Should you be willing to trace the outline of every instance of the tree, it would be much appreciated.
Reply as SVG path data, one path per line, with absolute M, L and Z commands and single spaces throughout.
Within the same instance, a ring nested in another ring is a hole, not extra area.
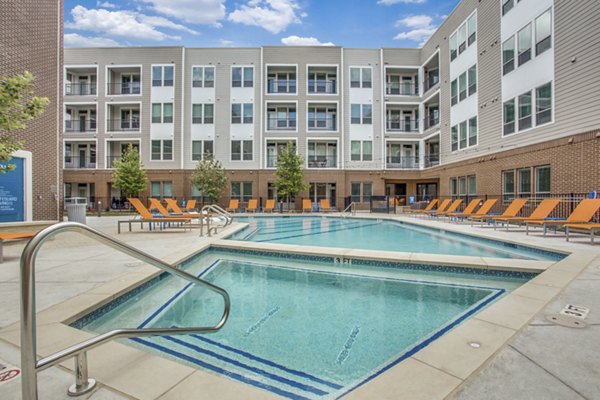
M 39 116 L 43 113 L 49 102 L 48 98 L 42 97 L 36 97 L 31 87 L 34 79 L 33 75 L 29 72 L 25 72 L 14 76 L 4 77 L 0 78 L 0 131 L 12 132 L 13 131 L 26 128 L 25 122 L 33 119 Z M 0 138 L 0 162 L 8 163 L 12 158 L 12 153 L 23 148 L 23 142 L 15 140 L 16 139 L 3 134 Z M 15 164 L 7 164 L 6 168 L 0 169 L 0 174 L 15 168 Z
M 296 195 L 301 191 L 306 190 L 308 186 L 304 180 L 303 159 L 301 156 L 296 154 L 295 145 L 289 141 L 287 145 L 278 156 L 277 164 L 277 168 L 275 172 L 276 179 L 275 184 L 278 195 L 287 199 L 288 210 L 290 206 L 291 197 Z
M 206 153 L 202 159 L 198 161 L 196 168 L 192 176 L 192 184 L 201 192 L 204 197 L 208 197 L 212 201 L 217 200 L 221 195 L 227 182 L 227 176 L 220 162 L 214 158 L 211 154 Z
M 120 160 L 115 160 L 115 169 L 112 175 L 112 182 L 114 187 L 120 189 L 123 194 L 127 197 L 135 197 L 142 191 L 146 189 L 147 183 L 147 177 L 146 172 L 143 168 L 138 151 L 130 143 Z

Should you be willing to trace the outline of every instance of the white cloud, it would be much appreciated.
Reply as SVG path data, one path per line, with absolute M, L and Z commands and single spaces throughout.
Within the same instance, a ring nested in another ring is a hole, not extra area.
M 412 15 L 399 20 L 395 24 L 396 27 L 402 27 L 410 29 L 399 33 L 393 38 L 396 40 L 409 40 L 417 42 L 422 46 L 431 36 L 436 30 L 438 26 L 433 23 L 434 19 L 430 16 L 424 15 Z
M 116 5 L 107 1 L 97 1 L 97 4 L 96 2 L 97 7 L 112 9 L 115 9 L 120 7 Z
M 390 5 L 402 3 L 409 4 L 420 4 L 425 3 L 426 0 L 379 0 L 377 4 Z
M 181 39 L 181 36 L 169 35 L 155 28 L 164 28 L 196 34 L 196 32 L 182 25 L 173 22 L 163 17 L 150 16 L 132 11 L 111 11 L 103 9 L 88 9 L 80 5 L 72 9 L 71 13 L 73 20 L 65 24 L 65 27 L 69 29 L 89 31 L 102 34 L 109 37 L 118 37 L 149 40 L 160 41 L 167 39 Z
M 300 8 L 295 0 L 248 0 L 246 4 L 241 5 L 240 7 L 229 14 L 228 19 L 229 21 L 246 25 L 260 27 L 274 34 L 277 34 L 283 31 L 291 24 L 300 23 L 302 18 L 306 17 L 306 13 L 299 12 Z
M 88 37 L 80 35 L 76 33 L 68 33 L 64 35 L 64 43 L 65 47 L 112 47 L 119 46 L 119 43 L 112 39 L 99 37 Z
M 281 39 L 282 43 L 287 46 L 335 46 L 335 44 L 331 42 L 321 43 L 317 38 L 311 37 L 301 37 L 293 35 Z
M 152 5 L 152 9 L 157 12 L 169 16 L 174 17 L 183 21 L 190 23 L 220 26 L 219 21 L 225 18 L 226 9 L 224 4 L 225 0 L 141 0 Z

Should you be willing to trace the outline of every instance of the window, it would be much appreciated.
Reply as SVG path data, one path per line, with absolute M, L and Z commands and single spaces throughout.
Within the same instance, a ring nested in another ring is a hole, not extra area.
M 160 87 L 162 86 L 167 87 L 172 87 L 174 82 L 174 66 L 152 66 L 152 87 Z
M 542 166 L 535 167 L 535 189 L 536 195 L 540 195 L 549 194 L 551 190 L 551 184 L 550 165 Z
M 458 33 L 458 48 L 459 54 L 461 54 L 465 51 L 467 47 L 466 38 L 466 24 L 464 24 L 459 28 Z
M 518 197 L 530 197 L 531 193 L 531 168 L 524 168 L 517 170 L 518 184 Z
M 452 196 L 456 196 L 458 193 L 458 182 L 457 178 L 450 178 L 450 195 Z
M 468 69 L 468 94 L 469 96 L 477 92 L 477 66 L 475 65 Z
M 152 103 L 152 123 L 173 123 L 173 103 Z
M 509 135 L 515 132 L 515 100 L 513 99 L 504 103 L 504 112 L 503 135 Z
M 163 123 L 173 123 L 173 104 L 171 103 L 163 103 Z
M 162 104 L 160 103 L 153 103 L 152 106 L 152 123 L 161 123 L 162 119 Z
M 466 73 L 461 74 L 458 79 L 459 83 L 459 97 L 460 101 L 464 100 L 467 96 L 467 73 L 465 72 Z
M 308 107 L 308 130 L 336 130 L 336 108 L 332 107 Z
M 372 106 L 368 104 L 351 104 L 351 124 L 372 124 Z
M 451 105 L 453 106 L 458 103 L 458 79 L 456 79 L 451 82 Z
M 361 105 L 359 104 L 351 104 L 351 124 L 360 124 L 361 122 Z
M 361 159 L 361 141 L 351 141 L 351 161 L 360 161 Z
M 459 196 L 465 196 L 467 192 L 466 193 L 466 188 L 467 182 L 466 177 L 463 176 L 458 178 L 458 192 Z
M 467 28 L 468 44 L 469 46 L 473 44 L 476 40 L 477 17 L 477 14 L 474 14 L 468 19 L 467 24 Z
M 518 66 L 522 65 L 530 60 L 532 56 L 531 47 L 531 40 L 532 42 L 531 33 L 531 24 L 529 24 L 524 28 L 518 32 L 517 38 L 518 46 Z
M 372 124 L 372 106 L 367 104 L 363 104 L 362 107 L 362 124 Z
M 213 124 L 214 122 L 214 104 L 204 104 L 204 124 Z
M 296 130 L 296 107 L 269 107 L 267 110 L 268 130 Z
M 331 72 L 313 72 L 308 73 L 308 93 L 327 93 L 332 94 L 336 93 L 336 74 Z
M 253 67 L 232 67 L 232 87 L 253 87 Z
M 514 62 L 515 53 L 514 36 L 503 43 L 503 52 L 502 50 L 503 58 L 503 76 L 514 70 L 515 67 Z
M 477 131 L 477 117 L 472 117 L 474 118 L 469 119 L 469 124 L 468 143 L 468 147 L 477 145 L 477 138 L 478 140 Z
M 173 160 L 172 145 L 172 140 L 151 140 L 151 160 L 159 161 L 162 160 Z
M 502 14 L 503 16 L 508 12 L 514 7 L 514 0 L 503 0 L 502 9 Z
M 151 196 L 155 198 L 160 198 L 161 196 L 161 182 L 154 181 L 152 182 L 151 183 Z
M 515 187 L 515 177 L 514 170 L 507 171 L 503 171 L 503 194 L 502 192 L 504 202 L 509 202 L 514 199 Z
M 372 161 L 373 154 L 372 153 L 372 141 L 363 141 L 362 153 L 363 161 Z
M 204 87 L 207 88 L 214 88 L 214 81 L 215 67 L 192 67 L 192 86 L 198 88 Z
M 552 44 L 552 21 L 551 10 L 548 10 L 543 14 L 536 19 L 535 24 L 536 56 L 540 55 L 547 50 L 551 48 Z
M 457 35 L 455 32 L 450 38 L 449 46 L 450 48 L 450 56 L 452 62 L 458 55 Z
M 195 124 L 214 124 L 214 104 L 192 104 L 192 123 Z M 204 119 L 202 118 L 204 114 Z
M 278 93 L 291 94 L 296 93 L 296 88 L 297 84 L 296 77 L 296 72 L 277 72 L 268 74 L 268 78 L 267 93 Z
M 350 67 L 351 87 L 354 88 L 372 88 L 372 72 L 370 67 L 358 68 L 360 67 Z
M 211 157 L 214 153 L 213 141 L 211 140 L 202 141 L 194 140 L 192 143 L 192 161 L 196 161 L 204 159 L 206 157 Z
M 373 157 L 373 150 L 372 141 L 368 141 L 352 140 L 351 143 L 351 161 L 372 161 Z
M 234 161 L 241 161 L 239 160 L 249 161 L 253 159 L 253 142 L 250 140 L 231 140 L 231 160 Z
M 193 104 L 192 107 L 192 124 L 201 124 L 202 122 L 202 116 L 203 104 Z
M 518 125 L 518 130 L 524 130 L 532 127 L 532 96 L 531 91 L 523 94 L 518 97 L 519 116 Z
M 467 177 L 468 193 L 469 196 L 476 196 L 477 192 L 476 185 L 476 176 L 474 175 L 472 175 Z
M 451 129 L 451 150 L 453 151 L 457 151 L 458 149 L 458 126 L 453 126 Z
M 231 124 L 253 124 L 253 103 L 243 103 L 245 104 L 237 103 L 232 104 Z
M 237 199 L 243 202 L 247 202 L 248 200 L 252 199 L 252 182 L 231 182 L 231 199 Z
M 460 149 L 466 148 L 467 146 L 467 121 L 464 121 L 459 124 L 459 145 Z
M 351 201 L 358 203 L 358 202 L 369 203 L 372 195 L 372 182 L 351 182 Z
M 550 82 L 540 87 L 536 88 L 536 125 L 539 125 L 551 122 L 552 118 L 552 86 Z

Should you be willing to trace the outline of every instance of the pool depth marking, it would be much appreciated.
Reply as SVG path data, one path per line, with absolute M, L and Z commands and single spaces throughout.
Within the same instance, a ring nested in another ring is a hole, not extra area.
M 257 322 L 250 327 L 244 334 L 244 336 L 248 336 L 252 334 L 256 331 L 274 315 L 282 308 L 280 306 L 276 306 L 276 307 L 272 309 Z
M 348 338 L 345 343 L 343 348 L 336 360 L 336 364 L 343 364 L 349 356 L 351 350 L 356 340 L 356 339 L 360 332 L 360 326 L 355 326 L 351 332 Z

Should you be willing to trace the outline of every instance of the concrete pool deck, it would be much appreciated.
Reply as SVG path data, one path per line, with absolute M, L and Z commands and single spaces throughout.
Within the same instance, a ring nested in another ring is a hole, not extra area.
M 413 356 L 344 397 L 358 399 L 418 398 L 499 399 L 541 398 L 548 399 L 591 399 L 600 397 L 600 350 L 597 342 L 600 335 L 600 246 L 589 245 L 589 239 L 582 237 L 568 244 L 563 237 L 533 235 L 527 236 L 522 232 L 486 229 L 417 218 L 393 217 L 419 224 L 573 253 L 569 258 L 559 262 L 518 262 L 529 270 L 544 271 L 541 275 L 476 315 Z M 92 336 L 64 324 L 122 293 L 135 284 L 153 276 L 159 271 L 77 234 L 66 233 L 58 240 L 49 241 L 40 252 L 36 274 L 38 309 L 38 353 L 45 355 Z M 99 389 L 82 398 L 102 399 L 119 398 L 172 399 L 189 398 L 226 399 L 278 398 L 274 394 L 137 350 L 114 341 L 89 352 L 90 375 L 100 381 Z M 116 217 L 88 218 L 89 225 L 169 262 L 175 262 L 212 244 L 281 250 L 281 245 L 221 241 L 221 236 L 240 228 L 239 224 L 212 238 L 200 238 L 197 231 L 132 232 L 116 235 Z M 0 288 L 5 305 L 0 311 L 0 364 L 19 365 L 19 287 L 18 258 L 24 245 L 16 243 L 5 247 L 5 263 L 0 265 Z M 385 259 L 464 265 L 482 268 L 512 269 L 516 261 L 470 257 L 459 257 L 320 248 L 300 246 L 286 246 L 286 251 L 314 254 L 329 254 L 353 258 L 370 257 Z M 61 366 L 42 372 L 39 379 L 40 399 L 66 399 L 66 388 L 73 383 L 71 360 Z M 584 329 L 565 328 L 546 321 L 545 315 L 558 313 L 566 304 L 585 306 L 591 310 Z M 20 399 L 20 383 L 19 378 L 0 386 L 0 399 Z

